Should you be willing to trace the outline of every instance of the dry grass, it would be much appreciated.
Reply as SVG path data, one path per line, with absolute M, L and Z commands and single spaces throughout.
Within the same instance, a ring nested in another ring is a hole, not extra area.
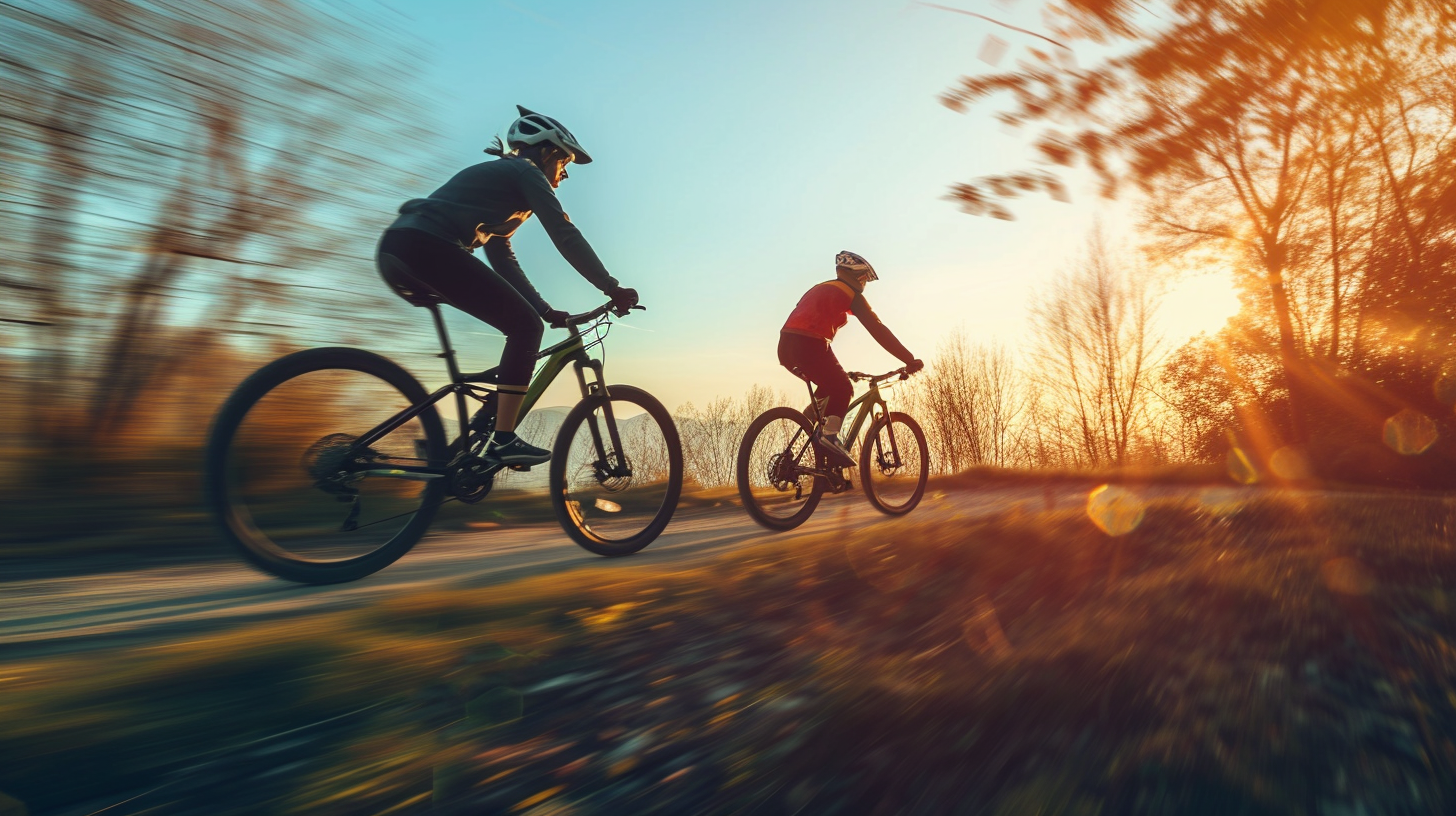
M 275 813 L 405 812 L 758 813 L 1446 813 L 1456 802 L 1456 647 L 1456 549 L 1450 543 L 1456 508 L 1439 499 L 1329 500 L 1317 494 L 1273 495 L 1244 503 L 1214 489 L 1180 501 L 1151 501 L 1135 531 L 1109 539 L 1081 513 L 1005 514 L 956 527 L 903 524 L 864 534 L 758 547 L 709 567 L 678 572 L 637 567 L 528 580 L 501 589 L 431 593 L 388 600 L 366 610 L 259 627 L 161 649 L 0 668 L 0 789 L 41 811 L 161 788 L 139 801 L 200 814 L 224 798 Z M 349 713 L 288 740 L 249 740 Z M 227 763 L 197 764 L 215 750 Z

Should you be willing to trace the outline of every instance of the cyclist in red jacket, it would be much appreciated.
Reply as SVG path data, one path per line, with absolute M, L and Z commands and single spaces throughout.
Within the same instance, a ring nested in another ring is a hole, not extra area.
M 878 279 L 876 272 L 864 258 L 853 252 L 841 251 L 836 257 L 836 278 L 816 285 L 803 295 L 781 330 L 778 354 L 780 363 L 792 372 L 796 370 L 815 385 L 815 402 L 822 402 L 825 421 L 814 442 L 836 466 L 852 467 L 856 462 L 837 436 L 853 394 L 851 381 L 829 346 L 838 331 L 852 312 L 869 333 L 884 349 L 904 362 L 911 374 L 924 368 L 923 362 L 910 353 L 879 319 L 863 296 L 865 284 Z

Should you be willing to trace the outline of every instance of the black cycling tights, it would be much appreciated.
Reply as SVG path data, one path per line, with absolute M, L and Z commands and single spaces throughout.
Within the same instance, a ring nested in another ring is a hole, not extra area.
M 853 387 L 849 378 L 826 341 L 822 339 L 783 331 L 780 336 L 778 355 L 780 363 L 792 372 L 796 368 L 815 385 L 814 395 L 816 399 L 826 399 L 824 415 L 843 418 L 853 395 Z
M 507 281 L 474 255 L 445 240 L 418 230 L 398 229 L 386 231 L 378 250 L 399 258 L 420 281 L 432 287 L 452 305 L 502 332 L 507 338 L 501 359 L 499 380 L 502 384 L 523 386 L 529 383 L 545 327 L 534 309 Z

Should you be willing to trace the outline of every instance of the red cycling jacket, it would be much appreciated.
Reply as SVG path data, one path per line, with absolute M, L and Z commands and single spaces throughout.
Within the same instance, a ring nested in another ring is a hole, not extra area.
M 818 284 L 803 295 L 780 332 L 815 337 L 831 343 L 839 329 L 846 325 L 849 314 L 853 313 L 877 342 L 887 351 L 907 364 L 915 358 L 879 319 L 860 292 L 844 281 L 837 279 Z

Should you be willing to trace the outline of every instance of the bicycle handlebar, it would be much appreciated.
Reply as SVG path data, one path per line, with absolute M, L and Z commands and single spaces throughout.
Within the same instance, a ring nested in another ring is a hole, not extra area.
M 584 313 L 566 315 L 562 320 L 551 324 L 551 328 L 571 328 L 582 325 L 603 317 L 609 312 L 618 317 L 625 317 L 631 310 L 646 310 L 645 306 L 635 305 L 625 310 L 620 310 L 613 308 L 613 302 L 609 301 L 603 305 Z
M 867 380 L 875 384 L 897 377 L 902 380 L 909 379 L 908 365 L 879 375 L 871 375 L 861 372 L 853 371 L 847 373 L 850 379 L 854 381 L 862 381 Z

